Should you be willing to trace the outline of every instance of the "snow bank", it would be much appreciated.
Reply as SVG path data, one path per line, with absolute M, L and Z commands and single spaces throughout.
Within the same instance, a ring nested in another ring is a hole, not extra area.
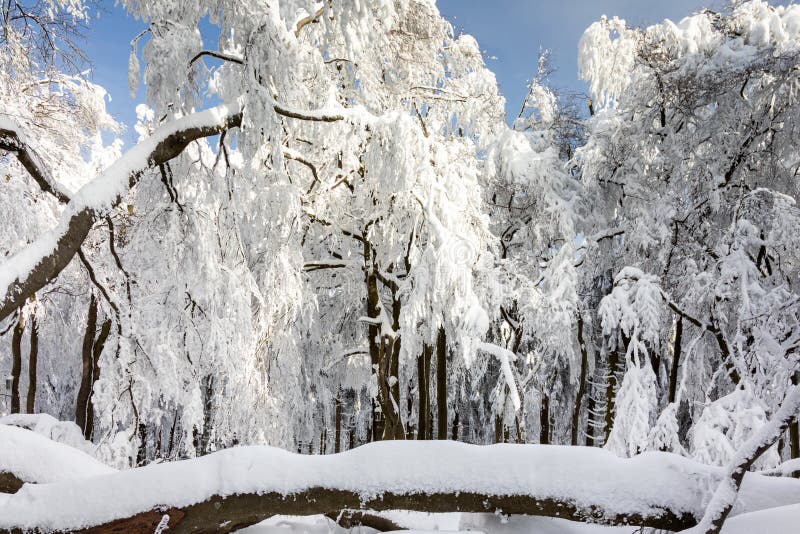
M 72 421 L 60 421 L 47 414 L 14 414 L 0 417 L 0 425 L 10 425 L 30 430 L 51 440 L 75 448 L 95 457 L 97 446 L 89 441 L 85 440 L 79 426 Z
M 757 511 L 729 518 L 723 526 L 722 534 L 787 533 L 797 532 L 800 524 L 800 503 L 792 505 Z
M 114 473 L 115 470 L 102 464 L 87 454 L 70 446 L 53 441 L 35 432 L 13 426 L 0 424 L 0 472 L 9 472 L 26 482 L 45 483 L 67 482 L 85 478 Z M 4 504 L 0 501 L 0 510 L 4 509 Z M 1 516 L 6 515 L 0 511 Z
M 353 491 L 366 500 L 384 494 L 475 492 L 495 496 L 526 495 L 563 500 L 582 506 L 596 506 L 611 514 L 656 514 L 665 508 L 679 514 L 687 512 L 699 517 L 723 470 L 667 453 L 647 453 L 627 460 L 599 448 L 502 444 L 490 446 L 477 446 L 454 442 L 402 442 L 377 442 L 336 455 L 307 456 L 269 447 L 242 447 L 221 451 L 204 457 L 44 485 L 28 485 L 0 504 L 0 528 L 21 527 L 70 529 L 93 525 L 163 506 L 185 507 L 217 495 L 276 492 L 287 496 L 315 487 Z M 747 475 L 740 494 L 738 513 L 800 502 L 800 480 Z M 32 456 L 24 440 L 12 447 L 10 442 L 3 447 L 21 458 L 25 469 L 50 455 L 49 450 Z M 6 426 L 8 434 L 36 435 Z M 60 470 L 72 463 L 62 458 L 56 461 Z

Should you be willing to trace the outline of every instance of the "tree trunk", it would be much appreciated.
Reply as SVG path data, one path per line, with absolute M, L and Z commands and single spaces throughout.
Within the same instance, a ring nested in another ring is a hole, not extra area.
M 37 377 L 38 359 L 38 327 L 36 319 L 35 310 L 31 314 L 31 323 L 30 346 L 28 370 L 28 389 L 26 403 L 26 413 L 31 414 L 35 414 L 35 406 L 36 392 L 38 381 Z
M 400 402 L 400 369 L 399 363 L 401 347 L 400 326 L 399 322 L 401 310 L 401 301 L 393 294 L 392 310 L 393 326 L 393 330 L 398 333 L 392 341 L 390 355 L 391 359 L 390 372 L 390 377 L 393 377 L 393 383 L 390 384 L 389 390 L 390 396 L 393 401 L 392 406 L 395 417 L 395 434 L 394 439 L 406 439 L 405 426 L 402 421 L 399 408 Z
M 396 477 L 374 466 L 386 460 L 379 445 L 366 445 L 362 451 L 363 468 L 373 475 L 369 497 L 352 488 L 347 477 L 353 466 L 350 455 L 332 456 L 328 458 L 294 457 L 290 464 L 314 475 L 303 485 L 283 494 L 274 488 L 285 484 L 286 469 L 259 468 L 263 486 L 237 491 L 235 480 L 220 479 L 220 464 L 210 459 L 194 459 L 181 462 L 199 480 L 212 481 L 205 499 L 192 503 L 179 494 L 161 492 L 162 498 L 145 499 L 135 508 L 123 508 L 118 516 L 104 510 L 103 496 L 113 498 L 113 490 L 132 477 L 152 486 L 173 475 L 176 466 L 154 465 L 98 477 L 96 484 L 87 485 L 82 481 L 66 482 L 40 489 L 34 483 L 26 495 L 5 497 L 8 508 L 17 510 L 15 517 L 27 517 L 29 531 L 74 531 L 77 524 L 59 524 L 57 518 L 73 516 L 85 532 L 152 533 L 159 522 L 168 514 L 169 532 L 229 532 L 255 523 L 274 515 L 304 515 L 338 513 L 343 510 L 407 510 L 434 513 L 453 512 L 539 515 L 609 525 L 634 525 L 676 531 L 695 525 L 696 499 L 702 498 L 708 478 L 700 475 L 676 479 L 670 455 L 657 452 L 646 480 L 636 476 L 642 466 L 636 460 L 619 460 L 619 482 L 615 502 L 599 494 L 597 502 L 586 501 L 585 485 L 608 475 L 605 462 L 615 458 L 610 453 L 594 450 L 592 462 L 578 468 L 564 454 L 546 447 L 524 446 L 501 450 L 450 444 L 453 451 L 440 448 L 432 453 L 435 464 L 440 466 L 445 480 L 455 474 L 456 485 L 441 490 L 431 486 L 431 474 L 413 469 L 421 452 L 419 446 L 394 447 L 391 459 L 397 468 L 409 472 L 400 492 L 396 487 Z M 555 498 L 548 484 L 521 484 L 517 490 L 497 495 L 481 489 L 485 485 L 458 476 L 467 468 L 475 468 L 478 477 L 492 477 L 498 468 L 514 470 L 514 460 L 520 460 L 535 478 L 537 470 L 564 472 L 564 479 L 559 483 L 567 490 Z M 258 467 L 275 460 L 274 452 L 263 448 L 261 458 L 257 449 L 246 455 Z M 659 500 L 658 488 L 668 481 L 678 485 L 673 490 L 676 495 Z M 88 517 L 104 517 L 104 522 L 89 523 L 72 514 L 73 507 Z M 39 516 L 32 511 L 57 507 L 70 513 Z M 774 494 L 783 488 L 776 479 L 770 479 L 775 485 L 758 489 Z M 19 526 L 0 517 L 0 524 L 9 531 Z M 474 465 L 477 458 L 487 458 L 487 465 Z M 710 468 L 705 473 L 713 480 L 717 471 Z M 230 492 L 226 497 L 218 496 L 221 491 Z M 501 462 L 510 453 L 508 463 Z M 646 501 L 646 507 L 635 504 Z
M 23 310 L 20 308 L 18 322 L 14 329 L 12 337 L 12 367 L 11 412 L 13 414 L 20 413 L 20 397 L 19 390 L 22 360 L 21 353 L 21 343 L 24 331 L 25 325 Z
M 670 371 L 669 389 L 668 398 L 668 403 L 675 403 L 677 392 L 678 374 L 680 363 L 682 348 L 683 317 L 679 315 L 676 322 L 675 333 L 675 337 L 673 351 L 673 359 Z
M 593 447 L 596 445 L 595 430 L 595 426 L 593 423 L 593 415 L 596 410 L 595 389 L 593 386 L 588 396 L 586 424 L 585 428 L 586 436 L 586 446 Z
M 211 433 L 213 425 L 213 408 L 214 386 L 214 380 L 211 375 L 207 375 L 202 380 L 201 386 L 203 390 L 203 428 L 196 446 L 199 455 L 204 455 L 210 452 Z
M 335 403 L 335 421 L 334 444 L 334 453 L 338 453 L 341 452 L 341 437 L 342 415 L 342 407 L 341 388 L 338 388 Z
M 791 459 L 800 458 L 800 429 L 796 418 L 789 426 L 790 452 Z M 796 371 L 792 376 L 792 385 L 797 386 L 800 382 L 800 372 Z M 800 477 L 800 471 L 795 473 L 795 477 Z
M 437 439 L 442 440 L 447 440 L 448 417 L 447 400 L 447 366 L 446 362 L 447 356 L 447 342 L 444 328 L 440 326 L 437 337 Z
M 615 401 L 617 381 L 616 371 L 619 365 L 619 352 L 616 347 L 609 352 L 608 359 L 608 373 L 606 385 L 606 403 L 604 431 L 605 435 L 605 441 L 607 443 L 613 426 L 615 407 Z
M 90 439 L 91 435 L 91 427 L 87 425 L 91 400 L 92 378 L 94 367 L 93 347 L 97 328 L 97 301 L 93 293 L 91 294 L 82 348 L 82 365 L 81 380 L 77 397 L 75 421 L 82 431 L 85 439 Z
M 550 409 L 549 410 L 550 400 L 548 394 L 544 392 L 541 392 L 540 421 L 540 444 L 550 444 L 551 440 Z
M 373 403 L 373 423 L 372 434 L 373 440 L 390 439 L 404 439 L 405 435 L 399 411 L 398 400 L 392 399 L 393 386 L 391 378 L 393 366 L 392 359 L 394 339 L 382 331 L 380 326 L 376 321 L 380 318 L 381 308 L 380 296 L 378 290 L 378 279 L 372 255 L 372 248 L 368 241 L 364 240 L 365 281 L 367 292 L 367 315 L 371 320 L 368 325 L 368 343 L 372 369 L 372 378 L 377 384 L 377 411 Z
M 580 418 L 582 403 L 586 390 L 586 380 L 588 368 L 588 353 L 584 337 L 584 324 L 582 315 L 579 311 L 577 314 L 577 335 L 581 356 L 581 364 L 578 390 L 576 396 L 574 409 L 572 417 L 571 446 L 578 445 L 578 441 L 580 430 Z
M 367 327 L 368 344 L 372 371 L 372 380 L 377 382 L 377 397 L 373 402 L 372 437 L 374 441 L 381 440 L 384 434 L 385 418 L 386 414 L 384 410 L 385 404 L 381 394 L 381 386 L 379 372 L 381 361 L 381 348 L 380 329 L 377 324 L 370 322 Z M 379 315 L 379 297 L 377 285 L 377 279 L 372 265 L 370 244 L 365 241 L 364 246 L 364 252 L 366 268 L 367 310 L 367 316 L 371 319 L 377 319 Z
M 430 363 L 432 352 L 432 347 L 426 343 L 423 347 L 423 353 L 418 359 L 418 418 L 417 439 L 422 440 L 431 439 L 430 416 L 430 395 L 429 391 L 430 377 Z
M 89 389 L 89 393 L 86 405 L 86 428 L 85 433 L 87 440 L 91 439 L 93 432 L 94 415 L 93 404 L 91 399 L 93 391 L 93 387 L 99 378 L 100 371 L 99 366 L 99 360 L 111 330 L 112 323 L 112 319 L 106 319 L 100 329 L 100 333 L 94 342 L 92 348 L 92 366 Z
M 496 414 L 495 417 L 494 439 L 494 443 L 505 443 L 505 427 L 503 414 Z

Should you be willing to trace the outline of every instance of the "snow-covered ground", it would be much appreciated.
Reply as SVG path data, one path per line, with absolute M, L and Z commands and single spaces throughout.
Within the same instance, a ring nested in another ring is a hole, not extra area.
M 460 532 L 483 532 L 487 534 L 639 534 L 639 529 L 635 527 L 607 527 L 574 522 L 556 518 L 521 516 L 504 517 L 491 514 L 428 514 L 405 512 L 381 514 L 393 518 L 396 522 L 408 528 L 405 532 L 449 533 Z M 789 534 L 797 531 L 800 524 L 800 504 L 742 514 L 729 519 L 723 529 L 722 534 Z M 241 534 L 344 534 L 348 532 L 355 534 L 372 534 L 375 530 L 364 527 L 348 530 L 340 527 L 331 520 L 323 516 L 275 516 L 259 524 L 240 530 Z

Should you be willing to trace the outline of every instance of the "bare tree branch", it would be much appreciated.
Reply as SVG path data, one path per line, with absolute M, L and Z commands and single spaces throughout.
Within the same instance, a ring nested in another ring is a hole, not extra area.
M 70 197 L 60 186 L 52 176 L 47 168 L 30 145 L 23 140 L 17 129 L 10 128 L 11 124 L 4 124 L 5 128 L 0 128 L 0 150 L 3 150 L 15 153 L 18 160 L 43 191 L 52 195 L 62 203 L 66 203 L 70 201 Z

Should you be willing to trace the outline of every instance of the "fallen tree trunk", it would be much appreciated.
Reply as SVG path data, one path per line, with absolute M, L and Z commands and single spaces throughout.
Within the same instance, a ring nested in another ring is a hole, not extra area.
M 170 526 L 170 532 L 228 532 L 276 515 L 338 514 L 340 510 L 409 510 L 435 513 L 468 512 L 538 515 L 608 525 L 633 525 L 675 531 L 691 527 L 701 518 L 709 481 L 720 480 L 724 471 L 667 453 L 649 453 L 625 460 L 597 448 L 530 445 L 499 445 L 484 447 L 444 441 L 377 442 L 339 454 L 308 456 L 269 447 L 243 447 L 225 450 L 199 458 L 47 484 L 26 484 L 16 493 L 0 500 L 0 532 L 155 532 L 157 525 Z M 800 501 L 800 480 L 747 474 L 742 491 L 743 511 L 752 511 L 753 507 L 778 506 Z M 42 462 L 37 454 L 29 463 Z
M 0 471 L 0 493 L 15 493 L 24 485 L 24 481 L 19 478 L 15 475 L 8 472 Z
M 464 512 L 536 515 L 609 525 L 641 525 L 675 532 L 696 524 L 696 518 L 688 513 L 677 515 L 664 511 L 660 516 L 645 516 L 637 514 L 606 515 L 602 509 L 579 507 L 573 503 L 551 499 L 540 499 L 524 495 L 496 496 L 474 493 L 413 493 L 403 494 L 387 493 L 364 501 L 358 492 L 316 487 L 300 493 L 287 495 L 275 492 L 212 497 L 205 501 L 184 507 L 162 507 L 83 529 L 64 529 L 73 532 L 92 534 L 106 534 L 120 532 L 135 534 L 152 534 L 160 524 L 168 526 L 170 533 L 227 533 L 258 523 L 274 515 L 326 515 L 332 518 L 339 510 L 350 509 L 379 511 L 396 510 L 407 510 L 431 513 Z M 37 532 L 61 532 L 60 527 L 53 531 L 39 525 Z M 9 533 L 17 531 L 12 528 L 0 532 Z M 28 527 L 15 527 L 24 530 Z

